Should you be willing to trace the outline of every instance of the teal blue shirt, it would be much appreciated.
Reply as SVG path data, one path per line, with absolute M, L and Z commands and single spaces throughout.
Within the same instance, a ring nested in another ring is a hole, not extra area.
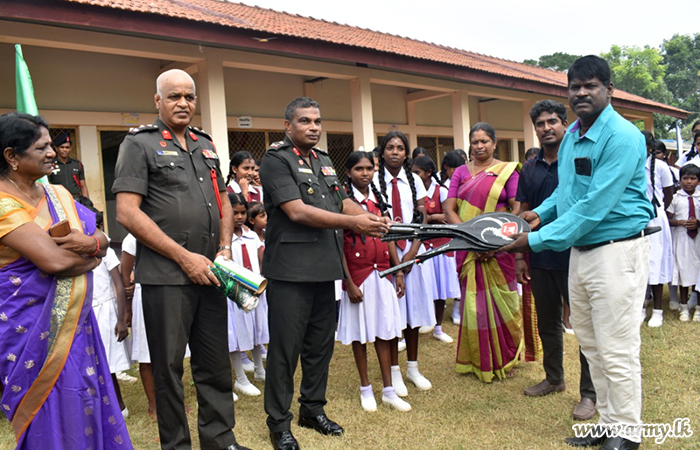
M 547 249 L 557 251 L 562 251 L 572 246 L 590 245 L 605 241 L 628 237 L 641 231 L 653 217 L 653 208 L 646 194 L 646 181 L 645 166 L 646 150 L 644 138 L 638 129 L 608 105 L 584 136 L 580 136 L 580 120 L 569 127 L 559 149 L 558 168 L 559 185 L 553 194 L 538 207 L 534 209 L 544 225 L 537 231 L 529 233 L 528 240 L 531 249 L 537 252 Z M 576 173 L 574 159 L 586 157 L 590 159 L 591 175 L 580 175 Z

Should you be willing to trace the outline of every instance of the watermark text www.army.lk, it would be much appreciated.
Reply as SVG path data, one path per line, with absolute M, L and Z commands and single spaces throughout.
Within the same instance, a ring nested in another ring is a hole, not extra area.
M 671 423 L 654 423 L 642 424 L 633 426 L 621 424 L 593 424 L 589 423 L 577 424 L 572 425 L 572 429 L 577 437 L 582 437 L 590 434 L 593 437 L 601 437 L 630 436 L 641 435 L 641 437 L 646 439 L 653 438 L 656 444 L 662 444 L 667 438 L 687 438 L 693 436 L 689 418 L 677 418 Z

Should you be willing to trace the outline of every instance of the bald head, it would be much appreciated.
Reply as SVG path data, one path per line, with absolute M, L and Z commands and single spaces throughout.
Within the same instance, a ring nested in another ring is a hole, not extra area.
M 154 97 L 156 107 L 163 122 L 177 134 L 183 132 L 193 119 L 196 107 L 196 99 L 194 82 L 191 76 L 182 70 L 174 69 L 165 72 L 158 77 L 157 82 L 157 92 Z
M 192 91 L 195 92 L 195 84 L 193 78 L 186 72 L 180 69 L 171 69 L 158 76 L 156 83 L 156 91 L 158 95 L 162 97 L 164 91 L 164 87 L 169 84 L 191 83 Z

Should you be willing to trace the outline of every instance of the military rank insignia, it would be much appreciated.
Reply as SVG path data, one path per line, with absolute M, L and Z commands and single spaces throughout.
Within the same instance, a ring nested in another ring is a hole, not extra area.
M 336 176 L 336 172 L 334 168 L 331 166 L 323 166 L 322 165 L 321 170 L 325 177 L 326 176 Z

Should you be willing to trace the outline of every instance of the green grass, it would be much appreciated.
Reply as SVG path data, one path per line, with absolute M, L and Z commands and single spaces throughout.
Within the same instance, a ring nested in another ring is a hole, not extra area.
M 381 379 L 374 351 L 369 351 L 370 376 L 379 405 L 376 413 L 365 413 L 359 403 L 359 380 L 350 348 L 337 343 L 329 377 L 327 414 L 346 428 L 346 435 L 340 438 L 326 437 L 311 430 L 301 429 L 293 421 L 292 430 L 304 450 L 364 449 L 535 449 L 540 450 L 572 448 L 563 443 L 564 438 L 572 435 L 572 409 L 579 399 L 578 392 L 579 363 L 575 336 L 565 335 L 565 367 L 567 392 L 538 398 L 524 397 L 523 389 L 542 380 L 544 375 L 540 362 L 520 363 L 512 378 L 490 384 L 481 383 L 472 375 L 460 375 L 453 372 L 456 344 L 446 345 L 425 334 L 421 338 L 419 356 L 420 370 L 433 384 L 433 390 L 420 392 L 407 382 L 412 410 L 405 414 L 381 405 Z M 669 438 L 661 446 L 648 439 L 643 442 L 644 449 L 700 449 L 700 323 L 679 323 L 676 312 L 666 311 L 664 325 L 659 329 L 642 328 L 643 400 L 643 422 L 648 423 L 672 423 L 674 419 L 688 417 L 694 436 L 684 439 Z M 157 426 L 146 414 L 147 405 L 141 384 L 122 384 L 122 391 L 130 413 L 127 423 L 135 449 L 159 449 Z M 242 397 L 236 404 L 236 437 L 241 444 L 256 449 L 270 449 L 262 397 Z M 187 366 L 185 378 L 186 402 L 193 410 L 188 414 L 195 448 L 199 448 L 196 436 L 196 395 Z M 0 419 L 0 449 L 15 448 L 11 429 L 6 419 Z M 444 330 L 456 339 L 457 327 L 445 322 Z M 405 374 L 405 353 L 401 353 L 401 363 Z M 296 414 L 298 406 L 295 400 L 291 410 Z M 135 365 L 129 373 L 139 376 Z M 262 383 L 254 383 L 263 390 Z

